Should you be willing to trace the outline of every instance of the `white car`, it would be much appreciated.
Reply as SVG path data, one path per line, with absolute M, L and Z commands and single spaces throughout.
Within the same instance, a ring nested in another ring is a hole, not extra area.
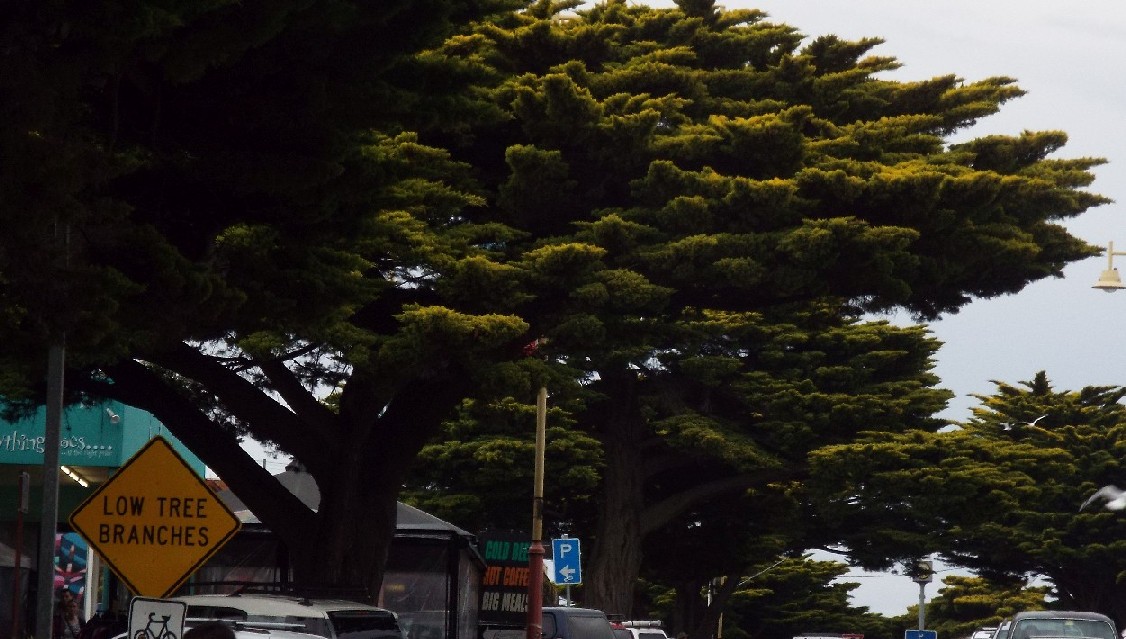
M 172 597 L 170 601 L 181 601 L 187 604 L 185 627 L 191 627 L 205 621 L 217 620 L 231 623 L 237 631 L 269 631 L 278 635 L 277 639 L 291 639 L 283 636 L 289 633 L 300 633 L 328 639 L 404 639 L 395 613 L 375 606 L 343 600 L 310 598 L 275 594 L 232 594 L 228 595 L 191 595 Z
M 661 622 L 654 620 L 626 620 L 619 623 L 632 635 L 632 639 L 669 639 L 667 635 L 661 626 Z

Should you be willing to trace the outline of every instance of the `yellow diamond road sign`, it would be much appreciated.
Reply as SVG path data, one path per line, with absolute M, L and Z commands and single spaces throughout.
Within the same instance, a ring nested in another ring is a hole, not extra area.
M 187 578 L 238 531 L 240 521 L 215 495 L 166 440 L 158 437 L 148 443 L 72 513 L 69 522 L 101 555 L 106 562 L 137 596 L 163 598 L 173 593 Z

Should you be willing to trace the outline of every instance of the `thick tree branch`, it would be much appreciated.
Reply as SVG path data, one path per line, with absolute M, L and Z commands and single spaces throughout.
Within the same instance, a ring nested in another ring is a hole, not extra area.
M 169 370 L 201 383 L 220 400 L 227 409 L 246 423 L 257 438 L 274 442 L 287 451 L 302 451 L 301 461 L 312 470 L 319 466 L 331 463 L 329 454 L 319 455 L 309 453 L 331 450 L 337 434 L 305 427 L 296 414 L 269 397 L 249 381 L 186 344 L 182 344 L 172 352 L 167 352 L 153 358 L 155 363 Z
M 419 450 L 438 430 L 443 420 L 451 416 L 458 403 L 467 394 L 468 386 L 466 375 L 449 370 L 444 374 L 411 382 L 397 392 L 384 413 L 379 419 L 377 428 L 379 445 L 371 448 L 382 450 L 379 454 L 380 463 L 392 465 L 401 472 L 405 472 L 413 462 Z
M 785 468 L 769 469 L 734 476 L 696 485 L 649 506 L 642 513 L 640 526 L 642 535 L 650 533 L 669 523 L 672 519 L 699 503 L 707 501 L 721 494 L 747 489 L 765 483 L 793 479 L 808 472 L 804 466 L 789 466 Z
M 299 543 L 299 535 L 313 529 L 315 516 L 301 501 L 286 489 L 264 468 L 258 464 L 241 448 L 238 438 L 229 430 L 215 423 L 155 371 L 135 361 L 126 361 L 105 369 L 112 378 L 113 384 L 98 385 L 96 390 L 100 393 L 152 413 L 184 444 L 221 477 L 260 520 L 272 522 L 270 526 L 290 544 Z M 284 529 L 273 522 L 286 522 Z
M 301 419 L 329 436 L 336 436 L 337 429 L 336 416 L 305 387 L 283 361 L 273 359 L 265 361 L 255 361 L 258 366 L 270 381 L 271 386 Z

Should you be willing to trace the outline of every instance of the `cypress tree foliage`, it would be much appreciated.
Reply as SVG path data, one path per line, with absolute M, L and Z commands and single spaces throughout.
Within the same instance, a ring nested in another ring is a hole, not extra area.
M 753 577 L 738 579 L 738 586 L 724 615 L 723 625 L 724 635 L 734 638 L 775 638 L 792 637 L 817 631 L 826 632 L 831 629 L 860 634 L 866 637 L 893 637 L 898 634 L 890 619 L 849 604 L 850 592 L 860 584 L 833 581 L 847 574 L 848 566 L 840 562 L 816 561 L 806 558 L 792 558 L 784 561 Z
M 851 529 L 845 540 L 870 565 L 887 565 L 887 561 L 936 552 L 955 565 L 965 566 L 1000 583 L 1024 584 L 1029 577 L 1042 576 L 1051 587 L 1049 595 L 1061 608 L 1099 611 L 1121 623 L 1126 619 L 1121 580 L 1126 524 L 1120 514 L 1095 507 L 1080 511 L 1080 505 L 1101 486 L 1122 482 L 1123 438 L 1126 410 L 1120 403 L 1126 389 L 1115 387 L 1086 387 L 1077 391 L 1055 391 L 1042 371 L 1032 379 L 1015 386 L 998 381 L 996 394 L 984 397 L 973 418 L 955 432 L 878 437 L 815 453 L 814 483 L 832 497 L 821 503 L 821 523 Z
M 599 439 L 604 456 L 596 522 L 579 533 L 593 538 L 584 601 L 610 611 L 627 611 L 642 561 L 642 540 L 703 501 L 748 490 L 780 491 L 805 476 L 808 452 L 870 431 L 936 430 L 934 415 L 946 398 L 928 371 L 935 346 L 922 331 L 861 322 L 862 313 L 902 307 L 925 319 L 954 311 L 974 297 L 1008 294 L 1041 277 L 1058 276 L 1065 263 L 1097 253 L 1057 224 L 1106 200 L 1085 190 L 1098 159 L 1049 159 L 1066 139 L 1061 132 L 1030 132 L 948 145 L 944 139 L 1022 94 L 1011 79 L 998 77 L 967 83 L 952 75 L 914 82 L 889 81 L 879 75 L 896 67 L 895 59 L 869 54 L 879 40 L 847 41 L 825 36 L 803 46 L 795 28 L 769 23 L 760 11 L 723 11 L 710 2 L 685 2 L 672 9 L 653 9 L 612 0 L 571 14 L 567 4 L 543 2 L 445 47 L 445 54 L 485 59 L 507 78 L 491 97 L 510 117 L 477 133 L 472 144 L 456 148 L 494 195 L 474 219 L 502 223 L 523 232 L 494 247 L 526 278 L 516 310 L 547 343 L 548 358 L 582 381 L 578 396 L 558 390 L 579 430 Z M 449 441 L 430 458 L 467 455 Z M 457 480 L 429 473 L 426 486 L 451 486 Z
M 927 604 L 926 617 L 929 627 L 941 632 L 944 636 L 959 637 L 972 636 L 972 632 L 982 627 L 997 627 L 1002 620 L 1012 617 L 1015 613 L 1030 610 L 1040 610 L 1049 608 L 1044 597 L 1050 589 L 1043 586 L 1028 586 L 1023 583 L 995 583 L 981 577 L 949 576 L 943 579 L 943 583 L 936 596 Z

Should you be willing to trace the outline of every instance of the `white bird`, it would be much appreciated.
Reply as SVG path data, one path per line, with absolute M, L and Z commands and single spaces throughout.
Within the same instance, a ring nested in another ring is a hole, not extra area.
M 1048 414 L 1044 414 L 1033 420 L 1034 421 L 1018 424 L 1005 424 L 1002 426 L 1002 430 L 1007 431 L 1011 431 L 1014 425 L 1022 427 L 1027 426 L 1036 426 L 1039 421 L 1048 416 Z
M 1126 492 L 1113 485 L 1108 485 L 1101 488 L 1089 497 L 1080 507 L 1080 512 L 1096 502 L 1104 500 L 1103 507 L 1107 509 L 1117 511 L 1126 508 Z

